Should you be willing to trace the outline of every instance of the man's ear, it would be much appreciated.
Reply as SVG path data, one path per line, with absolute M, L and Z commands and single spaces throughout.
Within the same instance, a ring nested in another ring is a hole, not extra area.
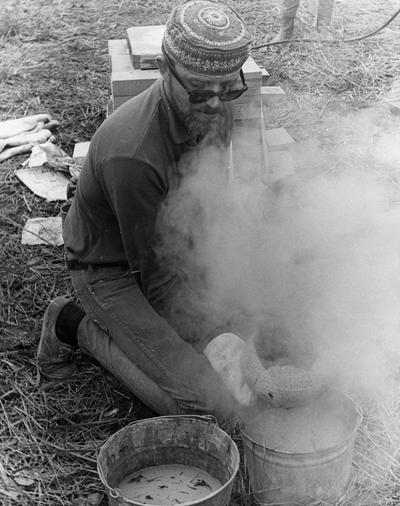
M 168 70 L 169 70 L 164 56 L 162 55 L 158 55 L 156 58 L 157 63 L 161 74 L 164 79 L 167 74 L 168 74 Z

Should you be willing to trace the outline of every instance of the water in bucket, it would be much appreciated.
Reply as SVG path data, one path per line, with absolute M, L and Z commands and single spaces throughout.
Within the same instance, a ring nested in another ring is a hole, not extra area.
M 221 488 L 221 482 L 205 471 L 197 467 L 175 464 L 148 467 L 129 475 L 120 482 L 117 487 L 123 497 L 146 504 L 169 505 L 196 501 Z
M 161 505 L 188 504 L 192 506 L 228 506 L 235 477 L 239 467 L 240 458 L 238 449 L 232 438 L 207 417 L 193 415 L 159 416 L 158 417 L 137 421 L 125 427 L 110 437 L 100 450 L 98 457 L 98 469 L 100 477 L 109 494 L 109 506 L 141 506 L 145 504 Z

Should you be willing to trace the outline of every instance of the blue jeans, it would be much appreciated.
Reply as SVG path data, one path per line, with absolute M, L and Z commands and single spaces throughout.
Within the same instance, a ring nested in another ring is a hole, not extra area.
M 118 267 L 90 267 L 86 270 L 76 270 L 70 271 L 72 282 L 86 315 L 80 323 L 78 331 L 78 340 L 80 348 L 95 359 L 128 387 L 135 395 L 156 412 L 160 414 L 175 414 L 206 413 L 214 415 L 221 423 L 231 418 L 234 410 L 234 401 L 204 355 L 199 353 L 172 330 L 165 332 L 166 323 L 150 305 L 145 298 L 136 282 L 135 274 Z

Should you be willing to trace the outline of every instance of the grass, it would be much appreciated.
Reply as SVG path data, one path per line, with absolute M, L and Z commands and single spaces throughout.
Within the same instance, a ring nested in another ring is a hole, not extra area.
M 84 357 L 78 357 L 81 367 L 74 379 L 61 383 L 38 383 L 34 356 L 40 333 L 41 318 L 49 301 L 59 294 L 74 296 L 63 262 L 62 249 L 45 246 L 21 246 L 21 229 L 28 217 L 57 215 L 61 204 L 44 202 L 19 183 L 13 173 L 25 157 L 16 157 L 0 164 L 0 489 L 0 504 L 38 506 L 105 504 L 104 492 L 96 471 L 96 450 L 114 432 L 131 421 L 152 414 L 101 367 Z M 76 142 L 89 140 L 105 117 L 109 93 L 109 72 L 107 56 L 107 39 L 124 38 L 126 28 L 135 24 L 162 23 L 176 1 L 144 0 L 95 1 L 57 0 L 1 0 L 0 5 L 0 120 L 47 111 L 61 123 L 56 142 L 70 155 Z M 345 138 L 353 148 L 367 132 L 360 118 L 356 130 L 347 124 L 348 114 L 357 115 L 367 108 L 373 108 L 379 129 L 398 130 L 399 119 L 389 114 L 381 102 L 400 70 L 400 21 L 398 17 L 395 22 L 377 36 L 358 44 L 333 44 L 303 43 L 260 50 L 254 54 L 254 59 L 271 73 L 270 83 L 284 87 L 289 98 L 288 103 L 267 111 L 267 127 L 285 126 L 298 142 L 314 141 L 331 160 L 335 170 L 345 170 L 350 149 L 337 153 Z M 356 445 L 354 481 L 336 506 L 371 505 L 393 506 L 400 502 L 398 449 L 400 445 L 399 398 L 394 398 L 390 404 L 365 405 L 364 419 Z M 339 38 L 366 32 L 383 22 L 394 10 L 395 2 L 390 0 L 351 2 L 347 0 L 335 14 L 334 25 Z M 270 0 L 240 0 L 231 3 L 242 13 L 259 43 L 272 37 L 278 28 L 278 6 Z M 313 1 L 302 2 L 295 35 L 308 35 L 311 31 Z M 242 468 L 233 497 L 234 504 L 251 505 L 247 478 Z M 397 189 L 398 165 L 392 163 L 389 184 Z M 380 167 L 369 160 L 368 166 L 387 176 L 387 165 Z M 356 153 L 359 161 L 368 162 L 367 153 Z

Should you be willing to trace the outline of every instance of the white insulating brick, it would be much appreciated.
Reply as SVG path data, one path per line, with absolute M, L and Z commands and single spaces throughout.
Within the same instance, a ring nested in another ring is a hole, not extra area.
M 134 26 L 127 29 L 127 36 L 133 63 L 135 68 L 141 68 L 142 62 L 147 68 L 157 68 L 156 59 L 157 55 L 161 54 L 161 45 L 162 39 L 165 29 L 165 25 L 147 25 L 145 26 Z
M 398 115 L 400 115 L 400 100 L 396 100 L 398 101 L 388 101 L 389 108 L 392 113 L 393 114 L 397 116 Z
M 106 117 L 108 117 L 114 110 L 113 103 L 113 99 L 111 95 L 107 103 L 106 110 Z
M 118 107 L 132 98 L 134 97 L 130 96 L 113 96 L 112 99 L 113 110 L 117 109 Z
M 260 93 L 249 94 L 248 92 L 245 92 L 238 98 L 231 102 L 235 105 L 242 104 L 251 104 L 260 105 L 261 103 L 261 97 Z
M 129 54 L 110 54 L 111 73 L 112 72 L 129 72 L 133 71 L 133 68 L 130 56 Z
M 262 73 L 261 69 L 251 56 L 249 56 L 242 67 L 243 72 L 245 76 L 246 80 L 257 79 L 261 80 L 262 78 Z
M 129 49 L 129 47 L 127 39 L 114 39 L 112 40 L 108 40 L 108 51 L 109 55 L 121 55 L 123 54 L 128 55 L 130 54 Z
M 73 160 L 79 164 L 82 163 L 87 154 L 88 150 L 89 150 L 90 142 L 88 141 L 86 142 L 82 142 L 75 144 L 73 154 Z
M 128 96 L 132 97 L 137 95 L 146 89 L 160 77 L 160 73 L 159 70 L 153 69 L 145 70 L 137 69 L 133 69 L 128 72 L 111 72 L 111 84 L 112 94 L 114 97 L 119 96 Z
M 269 166 L 270 172 L 269 177 L 271 181 L 278 181 L 291 176 L 295 175 L 295 166 L 292 154 L 288 151 L 276 151 L 269 153 Z
M 274 129 L 265 130 L 264 134 L 266 143 L 270 151 L 275 151 L 284 150 L 293 147 L 295 143 L 294 139 L 291 136 L 284 128 L 278 128 Z
M 263 105 L 272 105 L 282 103 L 287 101 L 287 97 L 285 91 L 281 87 L 277 86 L 261 86 L 260 92 L 261 98 Z
M 261 119 L 261 107 L 260 103 L 241 103 L 235 104 L 234 102 L 233 111 L 233 116 L 234 120 L 244 120 Z
M 262 68 L 261 69 L 261 77 L 262 81 L 261 85 L 264 86 L 266 86 L 268 82 L 270 75 L 266 69 Z
M 265 170 L 265 159 L 263 151 L 260 123 L 260 118 L 257 125 L 246 127 L 239 126 L 235 124 L 232 135 L 232 165 L 231 174 L 235 177 L 244 180 L 250 180 L 261 175 Z
M 400 99 L 400 80 L 395 80 L 392 84 L 390 89 L 389 96 L 392 99 Z

